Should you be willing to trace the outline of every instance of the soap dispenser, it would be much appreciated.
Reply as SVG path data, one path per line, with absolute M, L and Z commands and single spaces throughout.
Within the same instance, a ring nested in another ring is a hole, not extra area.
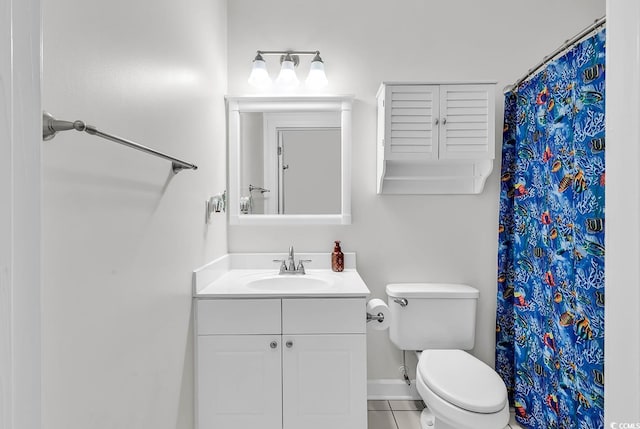
M 340 241 L 335 241 L 335 245 L 331 257 L 331 267 L 334 272 L 342 272 L 344 269 L 344 255 L 341 249 L 340 245 Z

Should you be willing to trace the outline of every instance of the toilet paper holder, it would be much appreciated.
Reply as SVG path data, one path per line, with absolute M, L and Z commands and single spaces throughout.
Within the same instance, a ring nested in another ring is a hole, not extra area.
M 378 313 L 377 315 L 373 315 L 369 313 L 366 313 L 366 315 L 367 323 L 373 321 L 377 321 L 381 324 L 384 320 L 384 314 L 382 313 Z
M 383 330 L 388 328 L 392 319 L 388 305 L 383 300 L 375 298 L 368 301 L 367 303 L 365 312 L 366 316 L 366 323 L 369 328 L 376 330 Z M 377 323 L 368 324 L 372 321 L 377 321 Z

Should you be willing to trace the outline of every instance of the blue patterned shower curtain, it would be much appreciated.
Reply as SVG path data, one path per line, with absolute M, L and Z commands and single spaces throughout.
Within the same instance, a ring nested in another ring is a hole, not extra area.
M 605 30 L 581 42 L 529 80 L 505 95 L 505 120 L 503 141 L 499 227 L 496 369 L 506 383 L 518 423 L 528 428 L 604 428 L 604 277 L 605 103 Z

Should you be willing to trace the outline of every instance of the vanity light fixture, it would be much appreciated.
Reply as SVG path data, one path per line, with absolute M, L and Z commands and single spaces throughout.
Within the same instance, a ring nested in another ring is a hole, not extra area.
M 311 88 L 315 89 L 318 88 L 322 88 L 328 85 L 328 81 L 325 74 L 324 67 L 324 63 L 320 56 L 318 51 L 315 55 L 310 65 L 310 70 L 306 80 L 306 85 Z
M 305 81 L 306 86 L 311 89 L 319 89 L 325 87 L 328 83 L 324 69 L 324 64 L 319 51 L 257 51 L 257 54 L 253 61 L 253 67 L 248 82 L 253 86 L 262 89 L 267 89 L 272 85 L 272 81 L 268 74 L 265 61 L 263 55 L 280 55 L 281 69 L 279 74 L 275 81 L 276 87 L 287 90 L 295 88 L 299 85 L 299 81 L 296 75 L 295 70 L 299 63 L 299 55 L 312 55 L 314 56 L 311 62 L 309 74 Z
M 259 51 L 258 52 L 253 62 L 252 70 L 248 80 L 249 84 L 255 87 L 260 88 L 267 88 L 272 85 L 272 81 L 269 76 L 264 59 Z
M 276 86 L 283 89 L 293 89 L 299 85 L 299 81 L 296 75 L 295 70 L 296 63 L 294 61 L 291 55 L 288 52 L 284 57 L 284 58 L 281 62 L 281 69 L 279 74 L 275 82 Z

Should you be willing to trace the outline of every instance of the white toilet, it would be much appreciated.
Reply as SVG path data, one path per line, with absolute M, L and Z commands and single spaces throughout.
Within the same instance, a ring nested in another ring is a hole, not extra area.
M 503 429 L 509 422 L 509 409 L 506 387 L 497 373 L 489 366 L 463 350 L 469 350 L 474 346 L 476 307 L 479 291 L 469 286 L 452 284 L 405 283 L 386 285 L 391 318 L 390 339 L 399 349 L 417 351 L 419 356 L 416 374 L 416 384 L 418 392 L 427 406 L 421 416 L 422 429 Z

